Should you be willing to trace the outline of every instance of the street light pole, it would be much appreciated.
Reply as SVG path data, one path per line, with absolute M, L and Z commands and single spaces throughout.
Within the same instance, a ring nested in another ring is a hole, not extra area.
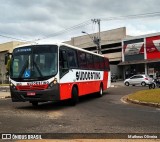
M 98 46 L 99 50 L 98 48 L 99 54 L 102 54 L 101 49 L 101 42 L 100 29 L 100 19 L 97 19 L 99 32 L 99 40 L 98 44 L 99 42 Z
M 82 33 L 87 34 L 93 42 L 93 43 L 97 45 L 97 51 L 98 51 L 98 47 L 99 43 L 98 45 L 98 39 L 94 36 L 93 38 L 91 35 L 84 31 L 82 31 Z M 98 53 L 99 53 L 100 52 L 98 52 Z
M 97 53 L 99 54 L 103 54 L 101 52 L 100 43 L 100 39 L 94 36 L 93 38 L 91 35 L 84 31 L 81 32 L 85 34 L 86 34 L 90 37 L 94 44 L 96 44 L 97 48 Z
M 100 19 L 92 19 L 90 20 L 94 23 L 98 23 L 98 28 L 99 32 L 98 33 L 98 37 L 93 36 L 95 37 L 91 37 L 91 35 L 84 31 L 81 32 L 86 34 L 92 39 L 93 43 L 97 45 L 97 52 L 98 54 L 102 54 L 101 49 L 101 42 L 100 29 Z
M 84 31 L 82 31 L 82 33 L 87 34 L 92 40 L 94 43 L 94 37 L 91 36 L 91 35 Z

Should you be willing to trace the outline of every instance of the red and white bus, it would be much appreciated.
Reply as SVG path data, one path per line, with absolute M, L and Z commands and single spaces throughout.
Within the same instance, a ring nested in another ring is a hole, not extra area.
M 109 59 L 101 55 L 97 54 L 80 48 L 65 44 L 61 43 L 57 44 L 44 44 L 26 45 L 20 46 L 14 49 L 12 55 L 10 66 L 10 85 L 11 97 L 13 102 L 23 102 L 28 101 L 34 105 L 38 105 L 38 102 L 53 101 L 58 101 L 68 99 L 75 105 L 79 98 L 77 97 L 96 92 L 99 93 L 99 96 L 102 96 L 104 90 L 106 90 L 110 85 L 110 76 Z

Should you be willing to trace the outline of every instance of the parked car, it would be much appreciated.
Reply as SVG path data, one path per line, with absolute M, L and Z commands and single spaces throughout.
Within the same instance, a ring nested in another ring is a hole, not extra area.
M 133 85 L 139 85 L 139 84 L 143 86 L 145 86 L 150 84 L 155 80 L 147 75 L 141 74 L 137 74 L 139 75 L 134 75 L 131 77 L 125 80 L 124 83 L 126 86 Z

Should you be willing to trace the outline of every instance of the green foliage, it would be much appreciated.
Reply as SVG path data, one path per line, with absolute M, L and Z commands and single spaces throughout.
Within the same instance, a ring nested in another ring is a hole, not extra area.
M 9 57 L 7 62 L 6 69 L 9 74 L 10 69 L 11 59 Z
M 160 103 L 160 89 L 150 89 L 152 90 L 147 90 L 139 91 L 133 94 L 129 95 L 129 99 L 137 100 L 147 102 Z

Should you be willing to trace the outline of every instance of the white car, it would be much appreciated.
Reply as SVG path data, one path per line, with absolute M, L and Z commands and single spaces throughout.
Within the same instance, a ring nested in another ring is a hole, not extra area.
M 137 74 L 139 75 L 134 75 L 131 77 L 125 80 L 124 83 L 126 86 L 133 85 L 137 85 L 142 84 L 140 85 L 145 86 L 152 83 L 153 82 L 153 78 L 152 78 L 147 75 L 141 74 Z

